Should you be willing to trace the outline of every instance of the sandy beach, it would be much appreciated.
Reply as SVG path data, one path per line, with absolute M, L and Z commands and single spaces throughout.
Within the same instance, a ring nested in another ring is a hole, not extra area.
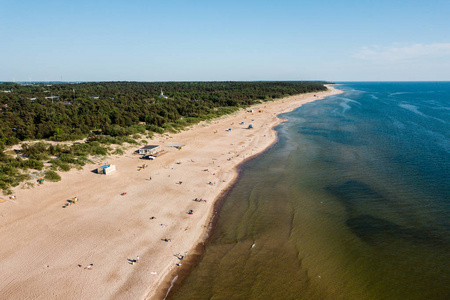
M 62 180 L 56 183 L 46 182 L 42 185 L 29 189 L 15 188 L 14 193 L 16 199 L 0 203 L 0 299 L 160 299 L 162 290 L 179 263 L 184 263 L 179 257 L 189 258 L 194 247 L 204 239 L 213 210 L 214 201 L 231 185 L 237 176 L 236 167 L 245 160 L 262 152 L 276 141 L 276 133 L 272 128 L 282 121 L 277 115 L 294 109 L 304 104 L 341 92 L 328 85 L 329 91 L 300 95 L 260 104 L 219 119 L 201 123 L 183 132 L 157 136 L 152 140 L 147 139 L 148 144 L 159 145 L 167 152 L 153 160 L 141 160 L 141 155 L 133 154 L 139 147 L 130 147 L 123 156 L 111 156 L 103 162 L 116 165 L 116 172 L 110 175 L 100 175 L 95 172 L 99 163 L 86 165 L 83 169 L 60 173 Z M 80 200 L 75 204 L 65 208 L 61 208 L 73 196 Z M 167 146 L 175 143 L 184 144 L 182 150 Z M 194 201 L 195 197 L 206 201 Z M 253 124 L 253 129 L 248 129 L 249 124 Z M 149 167 L 139 169 L 144 164 Z

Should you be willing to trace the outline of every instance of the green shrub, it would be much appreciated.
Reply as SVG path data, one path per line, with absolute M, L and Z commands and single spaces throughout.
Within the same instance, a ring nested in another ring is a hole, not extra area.
M 29 159 L 22 162 L 22 168 L 26 169 L 27 168 L 38 170 L 42 170 L 44 166 L 43 162 L 35 159 Z
M 130 128 L 129 129 L 132 133 L 133 134 L 139 133 L 141 134 L 145 134 L 146 128 L 146 126 L 142 125 L 132 125 L 128 127 Z
M 61 153 L 59 160 L 65 163 L 70 163 L 72 164 L 76 163 L 77 160 L 73 155 L 64 153 L 62 155 Z
M 146 126 L 149 131 L 152 131 L 158 133 L 163 134 L 165 130 L 162 128 L 158 126 L 151 124 Z
M 45 172 L 45 174 L 44 179 L 51 182 L 57 182 L 61 180 L 61 179 L 60 175 L 56 173 L 56 172 L 52 170 L 49 170 Z
M 100 146 L 94 146 L 96 147 L 92 147 L 90 153 L 93 155 L 107 155 L 108 153 L 108 149 Z
M 173 124 L 164 124 L 162 127 L 167 131 L 171 133 L 175 133 L 178 131 L 171 125 Z
M 124 151 L 122 149 L 118 148 L 112 152 L 112 154 L 117 155 L 123 155 L 124 153 Z

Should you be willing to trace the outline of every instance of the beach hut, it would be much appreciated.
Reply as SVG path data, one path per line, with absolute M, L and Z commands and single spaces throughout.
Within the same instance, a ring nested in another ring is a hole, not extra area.
M 161 147 L 158 145 L 148 145 L 144 147 L 139 149 L 138 152 L 139 154 L 152 155 L 153 155 L 161 151 Z
M 106 164 L 101 166 L 97 169 L 97 173 L 99 174 L 103 174 L 108 175 L 112 173 L 116 170 L 115 165 L 106 165 Z
M 173 147 L 179 150 L 181 150 L 183 146 L 185 146 L 184 144 L 176 143 L 171 143 L 173 144 L 168 144 L 167 147 Z

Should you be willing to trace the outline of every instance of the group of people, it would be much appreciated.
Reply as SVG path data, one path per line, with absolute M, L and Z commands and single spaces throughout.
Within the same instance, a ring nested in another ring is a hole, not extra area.
M 73 197 L 71 200 L 67 200 L 67 203 L 62 207 L 65 208 L 72 205 L 76 204 L 79 200 L 77 197 Z
M 189 254 L 186 252 L 185 251 L 184 256 L 179 253 L 175 254 L 174 256 L 178 258 L 180 261 L 182 260 Z M 175 265 L 180 266 L 182 265 L 181 262 L 180 262 Z
M 140 259 L 138 255 L 136 258 L 137 259 L 132 259 L 130 260 L 129 258 L 130 263 L 133 265 L 136 263 L 138 263 Z
M 192 201 L 199 202 L 207 202 L 207 200 L 196 198 Z
M 93 264 L 91 264 L 87 266 L 83 269 L 92 270 Z M 77 265 L 80 267 L 82 267 L 82 265 Z

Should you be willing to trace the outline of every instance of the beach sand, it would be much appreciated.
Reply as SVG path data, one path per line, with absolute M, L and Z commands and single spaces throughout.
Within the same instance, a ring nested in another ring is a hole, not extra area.
M 210 122 L 203 122 L 183 132 L 155 137 L 147 143 L 160 145 L 167 153 L 153 160 L 141 160 L 139 155 L 133 153 L 138 147 L 131 148 L 122 156 L 110 156 L 105 162 L 116 165 L 117 171 L 111 175 L 100 175 L 94 172 L 99 164 L 86 165 L 82 170 L 73 170 L 61 174 L 62 180 L 56 183 L 48 182 L 30 189 L 15 188 L 16 199 L 0 203 L 0 299 L 161 299 L 161 290 L 170 278 L 177 263 L 184 263 L 174 255 L 192 254 L 191 250 L 204 239 L 214 206 L 214 202 L 235 179 L 237 175 L 236 167 L 245 160 L 260 153 L 274 143 L 277 137 L 273 127 L 281 122 L 277 115 L 295 109 L 303 104 L 341 92 L 329 86 L 330 91 L 300 95 L 260 104 Z M 66 201 L 76 196 L 80 200 L 75 204 L 62 209 Z M 180 150 L 166 145 L 180 143 L 186 145 Z M 200 203 L 192 200 L 196 198 L 208 200 Z M 149 165 L 144 169 L 138 170 L 144 164 Z M 194 211 L 193 215 L 188 214 L 189 209 Z M 254 129 L 247 128 L 250 123 Z

